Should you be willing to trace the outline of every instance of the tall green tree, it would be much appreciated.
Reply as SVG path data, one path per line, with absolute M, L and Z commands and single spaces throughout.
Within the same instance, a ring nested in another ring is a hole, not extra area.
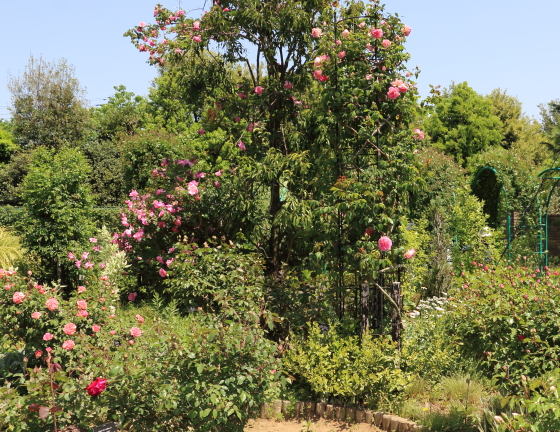
M 65 144 L 74 144 L 80 141 L 85 135 L 89 112 L 86 106 L 85 92 L 74 75 L 74 68 L 63 59 L 56 62 L 47 62 L 41 58 L 37 59 L 31 56 L 28 64 L 23 74 L 17 77 L 10 77 L 8 84 L 11 95 L 12 131 L 22 148 L 27 149 L 42 146 L 49 148 L 59 148 Z
M 493 112 L 500 120 L 502 124 L 501 133 L 503 137 L 501 144 L 505 149 L 510 149 L 528 159 L 540 164 L 551 156 L 548 143 L 550 142 L 543 132 L 541 126 L 537 120 L 530 118 L 523 113 L 521 101 L 514 96 L 509 95 L 506 91 L 498 88 L 493 91 L 486 97 L 492 102 Z
M 458 163 L 465 167 L 469 157 L 501 143 L 503 139 L 502 132 L 502 124 L 500 120 L 493 112 L 492 102 L 472 89 L 467 82 L 457 84 L 453 83 L 449 88 L 440 93 L 436 92 L 429 98 L 427 105 L 431 112 L 424 122 L 424 127 L 429 136 L 432 145 L 447 154 L 453 156 Z
M 47 281 L 60 280 L 67 283 L 69 275 L 67 252 L 92 236 L 94 227 L 91 218 L 92 196 L 88 181 L 91 170 L 84 156 L 78 149 L 64 148 L 57 152 L 43 148 L 34 151 L 32 164 L 23 182 L 21 192 L 23 202 L 24 222 L 21 232 L 23 246 L 31 253 L 38 257 L 40 266 L 40 278 Z
M 549 141 L 548 141 L 550 149 L 553 153 L 556 160 L 560 151 L 560 99 L 555 99 L 546 104 L 539 105 L 541 117 L 542 128 Z

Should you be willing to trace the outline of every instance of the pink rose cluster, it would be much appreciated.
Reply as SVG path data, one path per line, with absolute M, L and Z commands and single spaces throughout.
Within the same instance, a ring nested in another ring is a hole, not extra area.
M 407 92 L 408 88 L 405 82 L 399 79 L 397 79 L 391 83 L 391 87 L 389 89 L 387 93 L 388 97 L 392 100 L 397 99 L 401 94 L 402 93 L 403 94 Z

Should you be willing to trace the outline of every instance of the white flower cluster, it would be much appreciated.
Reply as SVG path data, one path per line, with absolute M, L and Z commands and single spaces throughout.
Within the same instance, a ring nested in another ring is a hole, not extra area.
M 421 300 L 415 310 L 409 313 L 410 318 L 415 318 L 424 315 L 430 315 L 433 313 L 440 315 L 445 312 L 448 301 L 447 297 L 444 296 L 448 293 L 441 293 L 444 295 L 441 297 L 432 297 L 425 300 Z

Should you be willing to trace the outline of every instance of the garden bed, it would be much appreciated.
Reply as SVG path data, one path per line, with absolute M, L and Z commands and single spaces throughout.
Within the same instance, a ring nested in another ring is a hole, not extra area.
M 279 421 L 264 419 L 259 419 L 255 420 L 250 420 L 248 424 L 245 428 L 245 432 L 322 432 L 341 432 L 345 431 L 358 432 L 377 432 L 382 431 L 372 424 L 360 423 L 348 423 L 333 421 L 329 421 L 322 419 L 310 422 L 303 420 Z

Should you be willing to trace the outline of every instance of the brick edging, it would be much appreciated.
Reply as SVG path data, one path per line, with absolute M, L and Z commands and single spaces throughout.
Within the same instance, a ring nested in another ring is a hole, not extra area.
M 292 414 L 297 418 L 323 418 L 328 420 L 332 420 L 373 424 L 384 431 L 393 432 L 428 431 L 425 427 L 401 417 L 378 411 L 365 410 L 322 403 L 308 402 L 303 402 L 297 401 Z M 264 419 L 272 419 L 277 418 L 288 413 L 291 404 L 289 401 L 277 400 L 268 404 L 262 404 L 260 408 L 260 417 Z

